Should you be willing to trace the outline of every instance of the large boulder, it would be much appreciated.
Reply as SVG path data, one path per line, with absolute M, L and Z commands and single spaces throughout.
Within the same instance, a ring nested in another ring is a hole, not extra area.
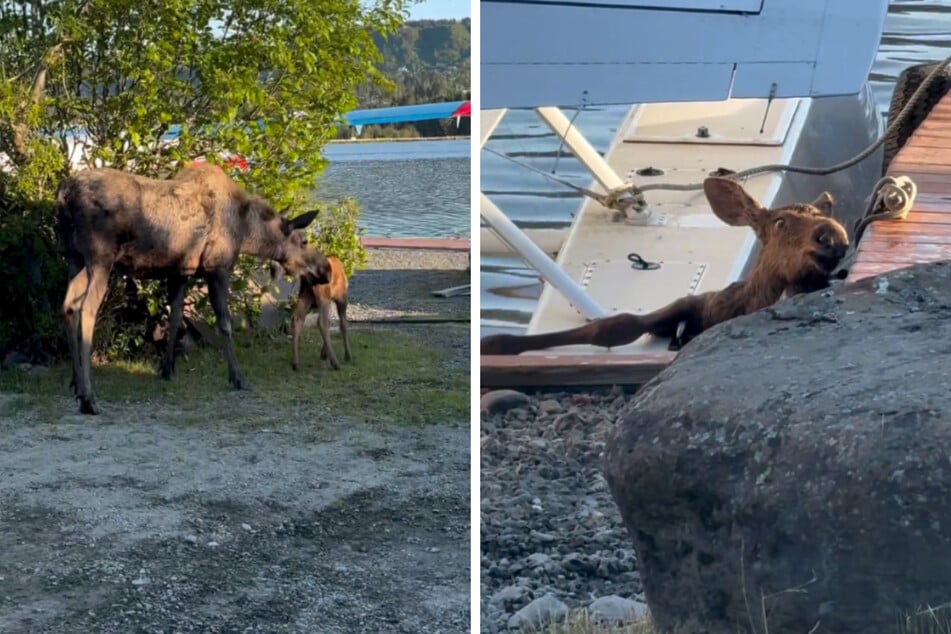
M 681 634 L 794 633 L 897 633 L 900 616 L 931 607 L 947 614 L 951 589 L 951 265 L 928 264 L 793 299 L 712 329 L 686 346 L 674 363 L 636 394 L 605 448 L 605 476 L 635 545 L 649 608 L 659 632 Z

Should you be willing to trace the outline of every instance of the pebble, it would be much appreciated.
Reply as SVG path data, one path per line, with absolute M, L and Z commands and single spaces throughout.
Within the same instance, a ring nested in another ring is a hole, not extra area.
M 184 541 L 191 544 L 196 544 L 197 542 L 197 537 L 194 535 L 190 534 L 184 536 Z
M 506 605 L 504 604 L 519 602 L 527 596 L 528 592 L 526 588 L 516 585 L 512 585 L 504 587 L 492 595 L 489 600 L 490 604 L 495 605 Z
M 131 581 L 132 585 L 139 586 L 145 585 L 149 583 L 150 583 L 150 579 L 149 579 L 145 577 L 141 577 Z
M 218 547 L 219 545 L 220 544 L 216 541 L 209 541 L 207 544 L 208 547 Z
M 242 529 L 249 532 L 252 531 L 252 526 L 246 523 L 242 523 L 241 526 Z
M 648 615 L 648 608 L 645 603 L 621 597 L 617 595 L 610 595 L 601 597 L 592 602 L 588 608 L 590 618 L 601 625 L 619 625 L 646 619 Z
M 528 396 L 521 392 L 514 390 L 505 389 L 488 392 L 480 398 L 480 409 L 491 414 L 498 414 L 507 412 L 514 409 L 527 407 L 531 402 Z
M 547 593 L 541 597 L 534 600 L 519 610 L 508 619 L 507 624 L 510 629 L 521 629 L 525 628 L 536 629 L 564 619 L 569 611 L 566 604 L 556 598 L 551 593 Z
M 593 598 L 619 596 L 641 599 L 642 587 L 631 540 L 602 477 L 600 456 L 606 435 L 622 417 L 631 399 L 621 391 L 604 389 L 585 394 L 553 393 L 530 397 L 520 408 L 494 413 L 482 411 L 481 440 L 481 551 L 482 616 L 483 632 L 505 631 L 519 608 L 526 609 L 528 600 L 549 594 L 572 610 L 588 610 Z M 612 599 L 597 606 L 617 607 Z

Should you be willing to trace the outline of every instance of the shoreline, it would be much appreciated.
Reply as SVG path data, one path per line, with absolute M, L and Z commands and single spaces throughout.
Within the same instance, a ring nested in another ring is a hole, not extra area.
M 398 249 L 460 251 L 469 251 L 471 247 L 471 238 L 441 237 L 398 237 L 364 236 L 360 238 L 366 249 Z
M 353 144 L 379 142 L 405 142 L 422 141 L 426 142 L 470 140 L 472 136 L 464 135 L 459 135 L 455 136 L 430 137 L 388 138 L 367 138 L 345 139 L 337 139 L 331 140 L 326 144 Z

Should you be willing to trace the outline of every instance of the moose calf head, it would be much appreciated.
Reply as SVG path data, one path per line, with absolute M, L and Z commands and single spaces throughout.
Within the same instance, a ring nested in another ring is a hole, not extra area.
M 768 210 L 746 192 L 737 181 L 726 178 L 708 178 L 704 183 L 704 190 L 713 211 L 724 223 L 735 226 L 751 226 L 762 244 L 762 250 L 757 265 L 773 279 L 780 279 L 798 292 L 827 287 L 829 276 L 845 255 L 849 246 L 847 233 L 843 226 L 830 216 L 833 200 L 829 192 L 824 192 L 811 204 L 799 203 Z

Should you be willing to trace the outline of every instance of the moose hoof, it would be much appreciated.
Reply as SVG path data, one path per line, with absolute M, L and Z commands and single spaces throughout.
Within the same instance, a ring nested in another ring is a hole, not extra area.
M 241 390 L 250 391 L 252 388 L 248 381 L 242 377 L 234 377 L 229 380 L 229 382 L 235 390 Z
M 292 365 L 292 370 L 296 372 L 297 371 L 299 370 L 299 367 L 297 363 L 293 363 L 292 361 L 291 367 Z
M 174 369 L 170 364 L 164 363 L 160 366 L 160 370 L 159 374 L 161 379 L 166 380 L 171 380 L 174 375 Z
M 80 413 L 86 415 L 99 415 L 100 410 L 94 398 L 92 397 L 80 399 Z
M 352 362 L 352 355 L 348 352 L 346 353 L 345 354 L 345 361 L 350 362 Z

